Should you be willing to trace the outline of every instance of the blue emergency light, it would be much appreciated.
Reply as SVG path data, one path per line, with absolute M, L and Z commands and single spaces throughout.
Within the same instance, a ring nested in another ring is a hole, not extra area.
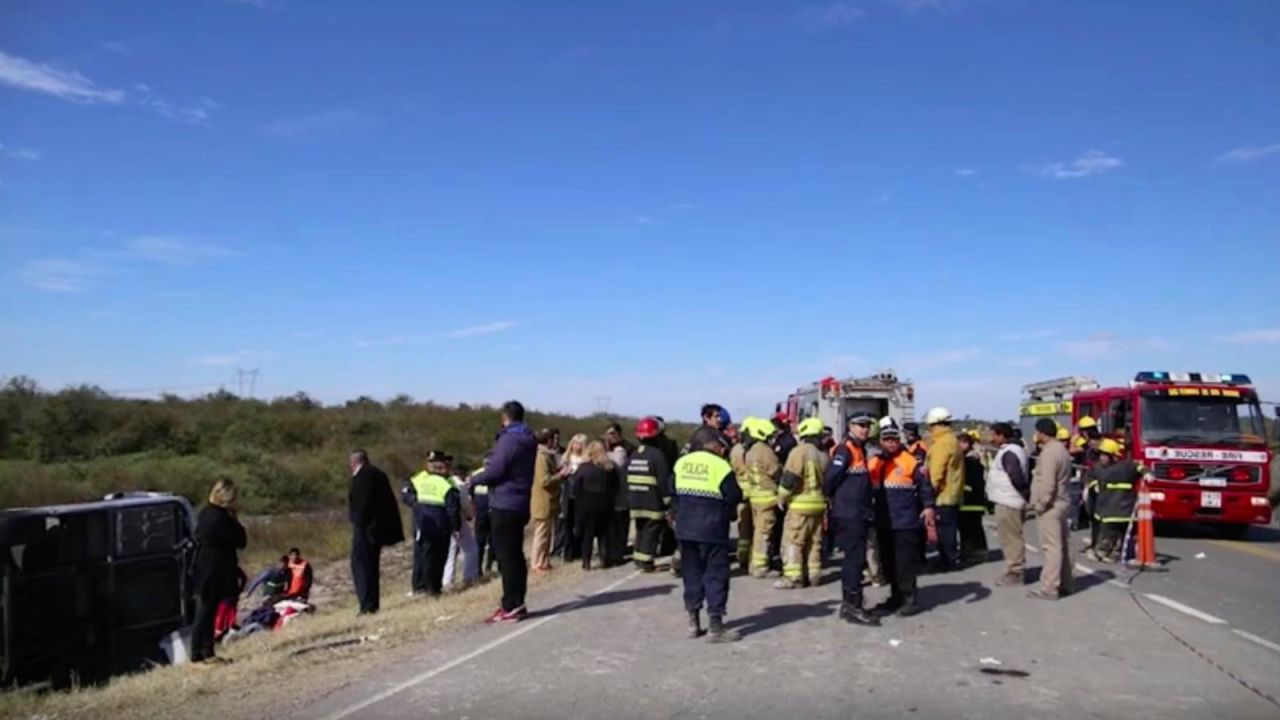
M 1245 374 L 1225 373 L 1178 373 L 1163 371 L 1141 371 L 1135 377 L 1135 383 L 1168 383 L 1173 382 L 1211 384 L 1246 385 L 1252 385 L 1251 378 Z

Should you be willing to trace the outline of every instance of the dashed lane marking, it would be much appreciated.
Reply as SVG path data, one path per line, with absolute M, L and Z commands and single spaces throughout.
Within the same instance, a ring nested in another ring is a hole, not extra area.
M 1280 562 L 1280 551 L 1264 547 L 1261 547 L 1253 543 L 1241 541 L 1210 540 L 1209 542 L 1213 545 L 1252 555 L 1273 561 Z
M 530 622 L 525 625 L 449 662 L 422 673 L 369 697 L 364 700 L 326 716 L 326 720 L 339 720 L 353 715 L 425 681 L 466 663 L 521 636 L 527 634 L 565 614 L 586 604 L 593 598 L 613 590 L 638 576 L 640 572 L 636 571 L 582 598 L 553 615 Z
M 1145 593 L 1144 597 L 1169 608 L 1200 620 L 1210 624 L 1227 625 L 1227 621 L 1191 607 L 1171 599 L 1157 594 Z
M 1242 638 L 1267 648 L 1275 652 L 1280 653 L 1280 644 L 1271 641 L 1240 629 L 1232 629 L 1233 633 Z

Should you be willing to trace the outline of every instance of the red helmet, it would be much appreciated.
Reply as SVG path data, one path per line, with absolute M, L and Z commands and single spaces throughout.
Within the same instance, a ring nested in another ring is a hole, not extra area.
M 657 420 L 651 417 L 645 417 L 638 421 L 635 428 L 635 436 L 639 439 L 647 439 L 656 437 L 659 433 L 659 424 Z

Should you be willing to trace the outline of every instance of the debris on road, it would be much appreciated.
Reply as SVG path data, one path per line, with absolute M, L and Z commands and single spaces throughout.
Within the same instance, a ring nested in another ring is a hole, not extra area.
M 898 647 L 902 644 L 902 640 L 898 639 L 890 639 L 889 644 L 893 647 Z
M 984 657 L 979 660 L 980 664 L 984 665 L 988 665 L 999 666 L 1003 664 L 1001 661 L 993 657 Z
M 1202 552 L 1200 552 L 1195 555 L 1195 559 L 1205 559 L 1206 557 L 1206 553 Z

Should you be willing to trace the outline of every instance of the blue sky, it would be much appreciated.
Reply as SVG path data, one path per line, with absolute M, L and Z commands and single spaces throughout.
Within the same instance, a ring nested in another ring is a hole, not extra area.
M 1021 383 L 1075 373 L 1121 383 L 1139 369 L 1250 372 L 1267 398 L 1280 401 L 1280 44 L 1280 5 L 1266 1 L 1128 3 L 991 0 L 361 3 L 290 0 L 0 3 L 0 375 L 29 374 L 51 388 L 84 381 L 121 391 L 236 389 L 235 369 L 260 368 L 259 396 L 306 391 L 327 401 L 402 393 L 446 402 L 521 399 L 544 408 L 692 416 L 702 401 L 763 413 L 795 387 L 826 375 L 891 367 L 916 381 L 920 405 L 944 403 L 959 415 L 1011 416 Z

